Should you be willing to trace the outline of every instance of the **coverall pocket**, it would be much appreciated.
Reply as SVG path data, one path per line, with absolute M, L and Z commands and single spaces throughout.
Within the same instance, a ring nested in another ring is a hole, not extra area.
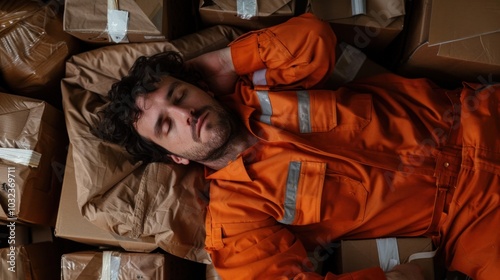
M 363 222 L 365 215 L 368 192 L 361 182 L 343 175 L 335 174 L 329 171 L 328 171 L 325 177 L 321 205 L 321 221 L 330 220 L 335 223 L 337 230 L 345 231 L 357 226 Z

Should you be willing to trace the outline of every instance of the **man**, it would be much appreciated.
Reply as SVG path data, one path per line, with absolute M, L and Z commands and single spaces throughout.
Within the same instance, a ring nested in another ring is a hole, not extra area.
M 244 35 L 224 49 L 201 56 L 183 65 L 178 56 L 168 53 L 139 59 L 126 77 L 110 91 L 110 104 L 102 114 L 99 130 L 103 138 L 123 145 L 139 159 L 170 161 L 184 165 L 192 161 L 206 165 L 206 178 L 211 179 L 210 200 L 206 222 L 206 246 L 220 275 L 225 279 L 323 279 L 309 270 L 306 252 L 340 239 L 359 239 L 392 236 L 430 236 L 443 254 L 449 269 L 462 271 L 476 279 L 491 279 L 500 273 L 499 235 L 496 228 L 500 221 L 499 204 L 500 199 L 499 166 L 500 156 L 498 86 L 465 84 L 463 89 L 451 91 L 439 88 L 426 79 L 407 79 L 387 73 L 349 83 L 336 90 L 323 89 L 324 84 L 335 65 L 335 37 L 328 25 L 308 13 L 280 25 Z M 406 263 L 385 274 L 378 267 L 344 275 L 326 274 L 327 279 L 422 279 L 417 268 Z M 199 82 L 192 70 L 200 72 L 207 84 Z

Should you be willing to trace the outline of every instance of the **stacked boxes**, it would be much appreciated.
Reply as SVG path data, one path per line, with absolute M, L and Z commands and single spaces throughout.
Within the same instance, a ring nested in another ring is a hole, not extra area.
M 208 258 L 203 252 L 203 227 L 180 223 L 173 226 L 163 222 L 168 216 L 154 210 L 161 226 L 139 227 L 147 223 L 134 216 L 134 227 L 128 228 L 129 212 L 111 216 L 109 208 L 92 205 L 86 208 L 78 200 L 79 180 L 97 177 L 101 174 L 88 173 L 83 161 L 73 159 L 75 147 L 81 152 L 91 152 L 97 145 L 77 146 L 91 137 L 89 131 L 73 131 L 73 139 L 69 145 L 66 124 L 88 127 L 93 116 L 85 110 L 104 100 L 104 95 L 78 99 L 83 90 L 92 91 L 101 86 L 109 87 L 117 79 L 110 75 L 93 75 L 88 63 L 77 69 L 74 64 L 66 63 L 71 56 L 90 50 L 138 42 L 133 48 L 116 49 L 115 60 L 100 56 L 101 66 L 119 76 L 124 74 L 131 65 L 120 56 L 120 51 L 133 50 L 134 54 L 165 50 L 166 42 L 196 32 L 195 36 L 172 45 L 189 59 L 206 51 L 224 47 L 241 33 L 232 27 L 253 30 L 277 24 L 308 11 L 329 22 L 339 39 L 363 51 L 371 58 L 387 53 L 387 48 L 396 43 L 404 47 L 402 55 L 392 55 L 391 59 L 401 62 L 400 67 L 391 70 L 410 76 L 424 76 L 438 81 L 453 82 L 467 81 L 486 83 L 500 80 L 499 42 L 500 26 L 494 12 L 499 3 L 493 0 L 469 1 L 425 1 L 381 0 L 365 1 L 289 0 L 269 1 L 193 0 L 185 1 L 163 0 L 99 0 L 91 2 L 74 0 L 58 1 L 24 1 L 4 0 L 0 5 L 1 72 L 0 90 L 0 211 L 1 279 L 58 279 L 62 268 L 62 279 L 96 278 L 114 270 L 127 279 L 178 279 L 182 277 L 219 279 L 214 270 L 204 271 Z M 322 267 L 340 273 L 380 265 L 377 240 L 342 240 L 339 245 L 334 263 Z M 189 190 L 189 186 L 174 185 L 175 195 L 180 197 L 182 208 L 180 218 L 196 224 L 203 223 L 204 189 Z M 424 238 L 396 238 L 400 262 L 404 263 L 412 253 L 432 252 L 431 240 Z M 50 238 L 40 238 L 34 233 L 39 226 L 49 230 L 51 238 L 54 231 L 57 238 L 91 246 L 92 251 L 79 251 L 75 246 L 62 256 L 59 245 Z M 81 107 L 62 110 L 61 79 L 73 70 L 88 87 L 83 89 L 73 78 L 62 81 L 67 101 L 81 102 Z M 157 167 L 140 166 L 129 162 L 125 169 L 122 165 L 113 170 L 128 171 L 139 179 L 148 168 L 156 168 L 156 173 L 176 181 Z M 442 279 L 431 258 L 412 261 L 424 268 L 426 279 Z M 204 27 L 223 24 L 232 28 L 218 30 L 225 38 L 220 38 L 211 33 L 199 32 L 200 22 Z M 119 192 L 117 180 L 107 185 L 106 195 Z M 241 11 L 240 2 L 257 4 L 252 11 Z M 200 263 L 181 261 L 171 256 L 173 252 Z M 125 200 L 135 212 L 137 200 Z M 88 62 L 89 56 L 73 56 L 76 60 Z M 144 198 L 151 198 L 152 190 L 144 190 Z M 89 221 L 88 217 L 93 210 L 97 220 Z M 200 204 L 186 204 L 183 199 L 193 200 Z M 168 252 L 159 247 L 173 248 L 176 243 L 175 250 Z M 114 262 L 118 270 L 108 269 Z M 118 160 L 130 160 L 120 154 Z M 77 112 L 86 118 L 76 119 Z M 364 61 L 363 66 L 376 69 Z M 182 170 L 178 178 L 189 173 Z M 196 246 L 186 241 L 196 240 Z M 10 272 L 13 264 L 17 273 Z M 162 209 L 171 209 L 161 203 Z M 130 197 L 137 198 L 131 190 Z M 155 195 L 166 195 L 158 191 Z

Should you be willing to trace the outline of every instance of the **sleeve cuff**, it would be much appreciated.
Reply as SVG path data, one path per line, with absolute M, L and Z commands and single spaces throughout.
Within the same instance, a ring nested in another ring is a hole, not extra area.
M 259 54 L 258 37 L 258 32 L 253 32 L 246 35 L 244 35 L 232 43 L 230 44 L 231 54 L 234 66 L 235 72 L 239 75 L 243 75 L 251 73 L 257 70 L 266 68 Z

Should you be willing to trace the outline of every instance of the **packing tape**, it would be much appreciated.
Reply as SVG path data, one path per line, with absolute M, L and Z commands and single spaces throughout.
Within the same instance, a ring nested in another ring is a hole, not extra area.
M 111 251 L 104 251 L 103 254 L 102 259 L 101 280 L 118 280 L 119 271 L 120 263 L 121 260 L 119 256 L 112 256 L 113 252 Z
M 399 254 L 397 240 L 396 238 L 381 238 L 376 240 L 377 248 L 379 259 L 379 264 L 383 271 L 386 272 L 392 270 L 395 266 L 400 264 Z
M 0 158 L 8 161 L 27 166 L 37 168 L 40 162 L 41 154 L 33 150 L 24 149 L 16 148 L 0 148 Z
M 366 0 L 351 0 L 351 3 L 352 15 L 366 14 Z
M 341 83 L 346 83 L 352 81 L 357 75 L 359 71 L 364 63 L 366 59 L 366 55 L 361 51 L 351 45 L 344 43 L 339 44 L 342 52 L 335 65 L 335 68 L 333 74 Z
M 258 11 L 257 0 L 237 0 L 237 14 L 240 18 L 245 19 L 249 19 L 257 15 Z
M 107 25 L 108 35 L 111 41 L 117 43 L 124 42 L 128 42 L 126 35 L 127 33 L 129 14 L 127 11 L 119 10 L 118 0 L 108 0 L 107 21 Z
M 408 257 L 408 262 L 411 262 L 418 259 L 422 259 L 433 258 L 435 255 L 437 251 L 438 250 L 434 250 L 434 251 L 425 252 L 421 252 L 415 253 L 413 254 Z

